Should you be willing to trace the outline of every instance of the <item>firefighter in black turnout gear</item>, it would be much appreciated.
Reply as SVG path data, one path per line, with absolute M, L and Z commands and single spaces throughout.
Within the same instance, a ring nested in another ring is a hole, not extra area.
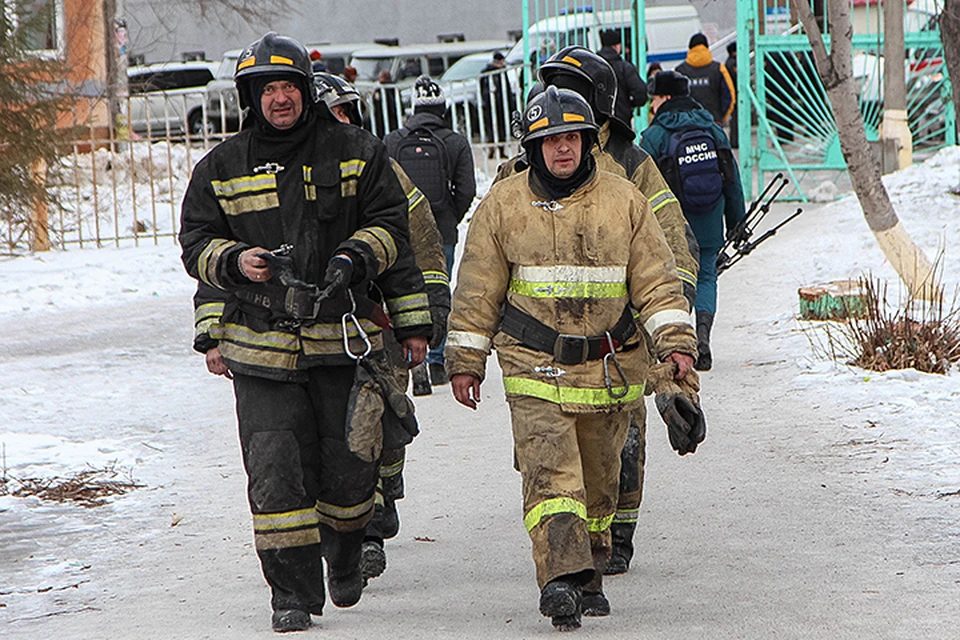
M 409 248 L 405 198 L 381 143 L 361 129 L 336 122 L 324 105 L 315 105 L 311 64 L 306 51 L 297 41 L 270 32 L 242 52 L 234 75 L 242 107 L 249 110 L 242 132 L 215 147 L 196 167 L 183 201 L 180 238 L 186 270 L 204 284 L 228 293 L 220 322 L 209 331 L 234 379 L 240 437 L 257 552 L 272 594 L 273 630 L 280 632 L 301 630 L 311 626 L 310 614 L 321 615 L 325 599 L 322 556 L 327 559 L 329 596 L 337 607 L 353 606 L 363 590 L 359 562 L 364 529 L 373 512 L 384 423 L 397 405 L 369 376 L 383 354 L 383 327 L 390 326 L 413 364 L 423 360 L 432 326 L 423 281 Z M 390 314 L 388 318 L 372 291 L 382 296 Z

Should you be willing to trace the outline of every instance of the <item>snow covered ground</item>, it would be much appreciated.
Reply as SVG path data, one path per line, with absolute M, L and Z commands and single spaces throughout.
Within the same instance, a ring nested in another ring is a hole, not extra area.
M 956 633 L 960 599 L 960 377 L 921 374 L 914 371 L 868 372 L 815 358 L 797 315 L 798 287 L 871 273 L 899 285 L 868 229 L 854 196 L 825 205 L 805 205 L 805 213 L 720 278 L 720 306 L 714 340 L 716 367 L 702 382 L 709 437 L 695 456 L 681 459 L 670 452 L 658 417 L 649 418 L 650 462 L 634 572 L 608 582 L 615 616 L 585 623 L 584 637 L 622 637 L 626 629 L 651 637 L 782 638 L 943 638 Z M 14 638 L 270 638 L 268 595 L 253 553 L 229 384 L 206 374 L 201 357 L 191 351 L 193 282 L 183 273 L 176 244 L 167 240 L 157 246 L 59 252 L 0 260 L 0 472 L 7 478 L 54 477 L 112 465 L 144 487 L 92 509 L 0 494 L 0 636 Z M 423 431 L 408 453 L 408 498 L 401 503 L 402 534 L 388 546 L 390 566 L 353 610 L 328 608 L 315 634 L 331 637 L 530 637 L 553 633 L 536 612 L 536 588 L 520 512 L 519 480 L 511 469 L 508 414 L 494 365 L 476 415 L 455 405 L 447 388 L 417 402 Z M 932 258 L 942 249 L 947 290 L 960 285 L 960 253 L 952 243 L 960 229 L 960 197 L 948 193 L 957 184 L 960 148 L 955 146 L 922 164 L 884 178 L 905 228 Z M 796 205 L 776 205 L 769 225 L 793 212 Z

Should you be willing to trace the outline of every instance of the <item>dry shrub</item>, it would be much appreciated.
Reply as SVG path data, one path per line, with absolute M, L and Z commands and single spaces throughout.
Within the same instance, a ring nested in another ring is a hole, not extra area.
M 17 497 L 26 497 L 33 496 L 42 500 L 62 503 L 71 502 L 89 508 L 103 505 L 107 502 L 106 497 L 124 494 L 134 489 L 145 486 L 135 482 L 129 471 L 118 470 L 114 464 L 100 469 L 86 469 L 67 478 L 56 477 L 46 478 L 13 478 L 4 474 L 0 481 L 0 495 L 7 494 Z
M 858 279 L 864 306 L 864 315 L 841 322 L 826 322 L 819 325 L 823 332 L 823 340 L 811 330 L 804 329 L 816 352 L 824 357 L 874 371 L 882 371 L 911 368 L 928 373 L 946 374 L 952 365 L 960 359 L 960 313 L 956 299 L 949 305 L 945 305 L 942 294 L 934 303 L 909 296 L 902 306 L 896 307 L 888 302 L 887 284 L 868 275 Z M 935 290 L 942 291 L 938 277 Z

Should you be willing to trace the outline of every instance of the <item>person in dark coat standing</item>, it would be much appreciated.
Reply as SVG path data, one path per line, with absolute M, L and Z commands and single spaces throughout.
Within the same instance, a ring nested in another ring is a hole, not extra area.
M 726 67 L 713 60 L 706 36 L 700 32 L 692 36 L 688 44 L 688 53 L 684 62 L 677 66 L 675 70 L 689 79 L 690 96 L 711 113 L 715 122 L 722 126 L 729 118 L 735 105 L 736 95 L 735 87 Z
M 508 140 L 508 125 L 511 119 L 511 115 L 516 106 L 516 97 L 504 70 L 506 66 L 504 53 L 498 51 L 493 54 L 492 60 L 481 71 L 480 80 L 481 98 L 487 141 L 499 143 L 496 148 L 490 147 L 487 158 L 493 159 L 499 150 L 500 157 L 504 158 L 509 157 L 506 152 L 504 142 Z
M 456 245 L 458 240 L 458 226 L 471 206 L 476 195 L 473 155 L 468 139 L 451 129 L 446 118 L 447 112 L 446 98 L 441 87 L 425 75 L 416 82 L 413 103 L 414 115 L 407 120 L 402 128 L 386 136 L 384 140 L 388 155 L 404 165 L 399 153 L 402 141 L 419 129 L 426 128 L 434 138 L 440 139 L 446 153 L 445 165 L 448 175 L 432 178 L 442 181 L 447 191 L 441 199 L 430 198 L 430 202 L 442 239 L 448 273 L 452 273 Z M 448 379 L 444 369 L 443 342 L 436 349 L 432 349 L 427 353 L 430 381 L 434 386 L 446 384 Z M 425 179 L 405 167 L 410 178 L 423 193 L 434 193 L 433 189 L 421 182 Z M 422 383 L 425 370 L 421 367 L 413 369 L 414 381 Z
M 611 65 L 617 78 L 618 88 L 615 110 L 615 117 L 628 125 L 632 124 L 632 120 L 636 109 L 646 104 L 648 97 L 645 83 L 640 78 L 637 68 L 630 62 L 622 58 L 622 40 L 620 31 L 616 29 L 608 29 L 599 33 L 602 47 L 597 53 Z

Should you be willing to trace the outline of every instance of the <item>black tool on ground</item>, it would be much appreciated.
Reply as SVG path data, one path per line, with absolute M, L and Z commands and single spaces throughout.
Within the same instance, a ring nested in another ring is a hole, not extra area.
M 724 272 L 754 250 L 757 246 L 777 233 L 779 229 L 802 213 L 801 208 L 774 227 L 765 232 L 755 240 L 751 240 L 758 225 L 768 213 L 772 204 L 789 182 L 782 173 L 778 173 L 751 204 L 745 216 L 741 221 L 728 235 L 728 239 L 718 254 L 717 259 L 717 271 L 718 275 Z

